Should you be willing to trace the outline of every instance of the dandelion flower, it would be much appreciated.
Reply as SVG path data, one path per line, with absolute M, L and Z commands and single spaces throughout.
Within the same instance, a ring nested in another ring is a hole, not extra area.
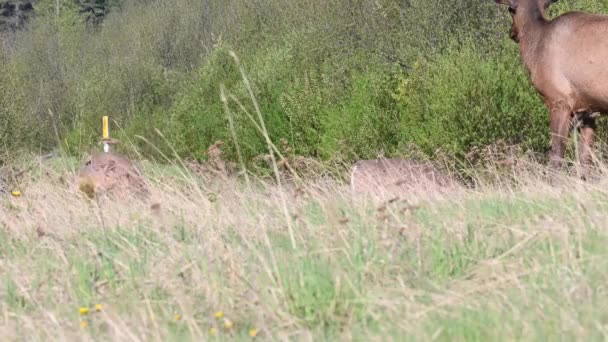
M 80 307 L 79 309 L 79 313 L 84 316 L 88 314 L 90 310 L 88 307 Z
M 18 190 L 14 190 L 10 193 L 15 197 L 17 197 L 21 196 L 21 192 Z
M 224 315 L 225 314 L 221 311 L 217 311 L 214 315 L 216 319 L 219 319 L 223 317 Z
M 80 324 L 81 328 L 86 328 L 88 326 L 88 322 L 84 320 L 80 321 Z
M 234 325 L 232 321 L 228 319 L 225 319 L 224 322 L 224 327 L 227 329 L 231 329 L 233 326 Z
M 182 315 L 178 314 L 175 315 L 175 320 L 178 321 L 180 321 L 182 319 Z
M 97 304 L 94 306 L 96 311 L 99 312 L 101 312 L 103 307 L 102 308 L 102 304 Z
M 215 336 L 217 333 L 217 329 L 212 327 L 212 328 L 209 329 L 209 333 L 211 336 Z
M 254 328 L 252 329 L 250 329 L 249 332 L 249 336 L 253 338 L 257 336 L 258 332 L 258 330 Z

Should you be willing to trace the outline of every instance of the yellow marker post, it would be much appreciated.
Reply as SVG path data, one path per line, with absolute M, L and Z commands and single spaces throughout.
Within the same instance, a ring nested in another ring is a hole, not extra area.
M 103 116 L 102 121 L 103 126 L 103 130 L 104 152 L 107 153 L 110 151 L 109 138 L 109 123 L 108 116 Z

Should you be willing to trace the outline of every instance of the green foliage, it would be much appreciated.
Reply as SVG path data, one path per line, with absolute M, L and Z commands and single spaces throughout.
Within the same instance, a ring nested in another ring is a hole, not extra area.
M 402 77 L 395 96 L 403 111 L 402 128 L 404 140 L 415 143 L 429 153 L 439 149 L 461 155 L 467 152 L 473 147 L 482 147 L 500 140 L 523 144 L 533 150 L 542 151 L 548 144 L 548 119 L 547 112 L 519 63 L 516 48 L 508 48 L 493 54 L 484 54 L 479 52 L 474 45 L 469 44 L 459 47 L 455 47 L 431 61 L 421 61 L 416 63 L 412 72 Z
M 168 118 L 159 121 L 164 127 L 163 132 L 169 139 L 168 143 L 173 146 L 180 155 L 191 155 L 201 159 L 203 151 L 216 140 L 228 141 L 229 135 L 227 118 L 224 113 L 223 106 L 220 100 L 220 85 L 224 84 L 227 87 L 231 87 L 239 81 L 240 75 L 234 62 L 227 49 L 217 48 L 209 57 L 201 68 L 195 82 L 187 88 L 186 94 L 177 101 Z
M 261 107 L 263 116 L 273 141 L 286 140 L 295 154 L 332 159 L 347 159 L 359 156 L 375 156 L 379 150 L 394 151 L 399 143 L 399 113 L 390 95 L 395 85 L 394 78 L 375 63 L 366 70 L 353 70 L 353 74 L 344 78 L 344 83 L 337 83 L 330 62 L 326 62 L 316 67 L 299 65 L 293 50 L 285 48 L 272 48 L 251 59 L 248 69 L 254 81 L 254 95 Z M 240 74 L 233 59 L 224 48 L 215 50 L 203 66 L 195 83 L 175 108 L 165 128 L 173 132 L 180 140 L 171 141 L 181 154 L 201 157 L 200 152 L 217 140 L 230 141 L 230 135 L 226 114 L 220 100 L 219 87 L 223 84 L 230 95 L 238 101 L 230 100 L 230 112 L 235 121 L 235 129 L 246 160 L 267 152 L 264 139 L 247 114 L 255 116 L 251 99 L 244 88 Z M 356 66 L 363 57 L 354 57 L 343 63 Z M 235 158 L 234 146 L 228 143 L 227 156 Z
M 229 50 L 236 51 L 249 78 L 273 142 L 285 139 L 294 154 L 332 160 L 349 160 L 401 153 L 411 142 L 430 154 L 442 150 L 461 157 L 473 147 L 482 147 L 502 139 L 544 153 L 548 140 L 546 114 L 522 67 L 514 44 L 505 40 L 509 27 L 509 16 L 491 1 L 456 0 L 447 5 L 443 0 L 356 0 L 328 1 L 156 0 L 60 0 L 40 0 L 26 30 L 11 37 L 0 56 L 4 68 L 0 78 L 0 143 L 6 151 L 53 149 L 59 143 L 70 154 L 81 154 L 96 145 L 100 137 L 99 124 L 102 114 L 112 117 L 112 135 L 124 142 L 119 148 L 125 151 L 134 146 L 144 155 L 158 157 L 158 150 L 172 156 L 204 158 L 203 151 L 217 140 L 226 141 L 224 157 L 236 161 L 236 154 L 219 88 L 222 83 L 250 114 L 255 114 L 251 99 Z M 265 140 L 239 105 L 229 97 L 229 107 L 246 162 L 268 151 Z M 551 17 L 573 8 L 600 12 L 608 11 L 604 1 L 580 0 L 552 6 Z
M 393 81 L 390 75 L 376 71 L 370 71 L 353 75 L 350 93 L 337 105 L 331 108 L 324 116 L 324 125 L 326 132 L 322 138 L 324 157 L 329 158 L 336 152 L 340 155 L 350 158 L 365 158 L 375 157 L 380 152 L 393 152 L 399 144 L 400 134 L 398 125 L 400 114 L 390 96 L 392 89 Z

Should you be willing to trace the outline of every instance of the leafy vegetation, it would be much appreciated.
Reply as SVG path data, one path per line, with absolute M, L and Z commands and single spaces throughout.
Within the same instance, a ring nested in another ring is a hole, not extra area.
M 98 141 L 100 116 L 111 115 L 114 136 L 123 141 L 122 150 L 157 157 L 159 151 L 171 156 L 204 158 L 203 151 L 217 140 L 225 141 L 226 157 L 236 161 L 236 151 L 219 88 L 224 85 L 246 163 L 266 151 L 264 139 L 236 101 L 253 114 L 253 108 L 230 50 L 235 52 L 249 75 L 272 141 L 286 140 L 293 154 L 329 160 L 347 161 L 359 158 L 405 153 L 414 144 L 430 156 L 440 151 L 462 157 L 473 149 L 492 144 L 499 140 L 521 145 L 525 149 L 543 153 L 548 145 L 547 115 L 518 59 L 516 45 L 507 39 L 509 17 L 491 1 L 455 0 L 448 4 L 441 0 L 383 1 L 359 0 L 286 2 L 273 0 L 260 2 L 236 0 L 119 0 L 111 1 L 39 0 L 25 30 L 18 32 L 0 52 L 4 72 L 0 73 L 0 141 L 8 154 L 24 149 L 36 151 L 52 149 L 59 145 L 72 155 L 88 151 Z M 553 5 L 551 17 L 572 8 L 600 12 L 608 10 L 601 0 L 576 0 Z

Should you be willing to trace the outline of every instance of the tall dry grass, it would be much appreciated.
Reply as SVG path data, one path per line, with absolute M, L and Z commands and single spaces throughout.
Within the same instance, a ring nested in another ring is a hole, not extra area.
M 344 182 L 323 178 L 278 187 L 275 182 L 252 179 L 250 187 L 234 179 L 205 179 L 182 167 L 142 162 L 153 194 L 149 201 L 116 202 L 102 198 L 92 201 L 70 189 L 66 183 L 74 173 L 74 160 L 60 159 L 36 163 L 20 183 L 21 196 L 1 195 L 0 209 L 0 333 L 5 340 L 206 340 L 210 338 L 248 340 L 253 332 L 262 340 L 386 340 L 447 340 L 546 339 L 593 340 L 606 338 L 606 254 L 608 207 L 607 181 L 583 182 L 564 173 L 547 177 L 547 170 L 537 164 L 519 161 L 510 169 L 487 168 L 485 174 L 478 172 L 476 188 L 458 188 L 446 193 L 427 188 L 394 199 L 352 196 Z M 87 315 L 79 314 L 79 308 L 91 308 Z M 288 228 L 292 226 L 295 249 Z

